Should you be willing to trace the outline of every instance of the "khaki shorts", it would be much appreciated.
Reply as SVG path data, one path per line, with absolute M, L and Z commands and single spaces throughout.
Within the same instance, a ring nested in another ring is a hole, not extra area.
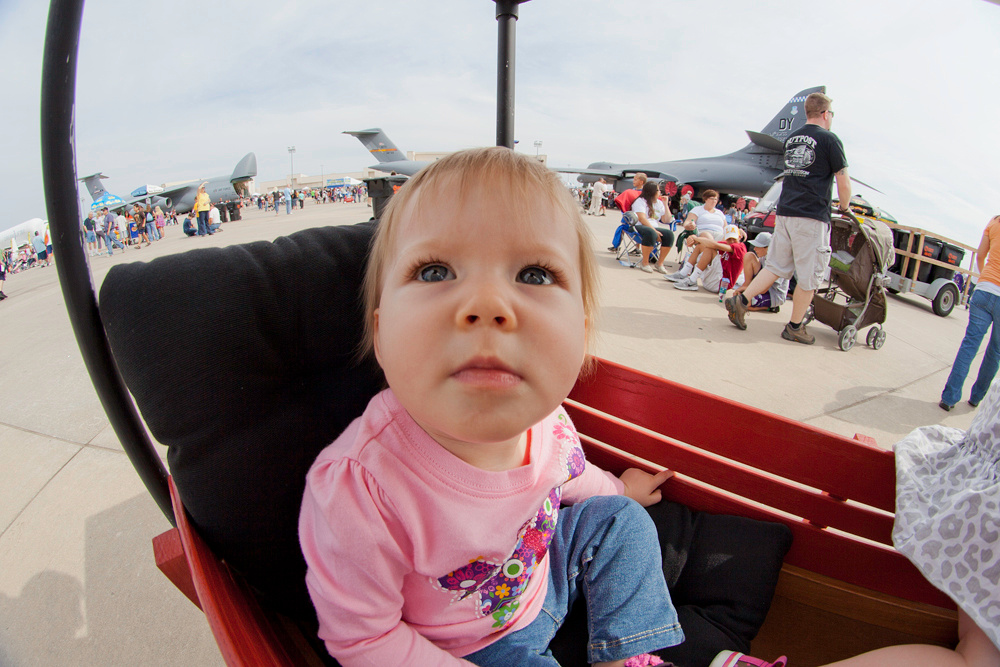
M 791 278 L 794 272 L 797 278 L 797 286 L 807 291 L 815 291 L 821 284 L 831 256 L 830 237 L 830 226 L 827 222 L 808 218 L 784 216 L 777 216 L 775 229 L 767 256 L 767 270 L 781 278 Z

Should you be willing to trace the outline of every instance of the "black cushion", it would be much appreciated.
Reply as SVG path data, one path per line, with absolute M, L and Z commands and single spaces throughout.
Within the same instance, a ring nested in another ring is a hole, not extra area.
M 663 561 L 663 573 L 686 638 L 682 644 L 656 652 L 665 662 L 681 667 L 706 667 L 720 650 L 750 651 L 750 644 L 763 624 L 770 607 L 783 559 L 791 545 L 792 533 L 784 524 L 757 521 L 741 517 L 696 512 L 682 505 L 664 501 L 646 509 L 657 527 Z M 562 665 L 587 665 L 585 647 L 579 638 L 587 636 L 587 618 L 585 605 L 577 603 L 552 645 L 553 653 Z
M 192 251 L 144 262 L 116 265 L 100 287 L 100 311 L 118 366 L 154 438 L 168 447 L 168 465 L 192 521 L 212 549 L 245 577 L 275 608 L 310 627 L 316 622 L 304 581 L 306 566 L 299 547 L 297 525 L 306 472 L 322 448 L 334 440 L 382 386 L 381 371 L 373 361 L 358 364 L 354 359 L 361 332 L 360 286 L 374 223 L 311 229 L 266 242 Z

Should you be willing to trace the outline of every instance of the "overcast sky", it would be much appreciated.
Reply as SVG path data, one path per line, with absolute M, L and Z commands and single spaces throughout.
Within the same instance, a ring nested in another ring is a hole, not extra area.
M 517 27 L 516 132 L 520 150 L 533 154 L 539 140 L 551 166 L 585 166 L 593 161 L 646 162 L 730 153 L 748 143 L 744 129 L 760 130 L 799 89 L 825 84 L 837 111 L 833 129 L 845 143 L 851 174 L 883 191 L 882 195 L 856 185 L 854 190 L 907 223 L 976 245 L 988 218 L 1000 212 L 1000 186 L 995 165 L 1000 139 L 996 66 L 1000 63 L 1000 7 L 983 0 L 884 2 L 853 0 L 814 3 L 798 0 L 533 0 L 521 6 Z M 296 173 L 357 171 L 374 161 L 357 140 L 340 132 L 381 126 L 402 151 L 443 151 L 495 143 L 496 21 L 490 0 L 319 0 L 143 3 L 91 0 L 85 6 L 77 86 L 76 135 L 78 175 L 105 172 L 107 190 L 123 196 L 138 186 L 228 174 L 247 151 L 257 153 L 259 181 L 283 178 L 290 171 L 288 147 L 294 145 Z M 45 218 L 39 155 L 39 85 L 47 7 L 36 0 L 0 0 L 0 97 L 2 180 L 6 203 L 0 214 L 0 230 L 34 217 Z

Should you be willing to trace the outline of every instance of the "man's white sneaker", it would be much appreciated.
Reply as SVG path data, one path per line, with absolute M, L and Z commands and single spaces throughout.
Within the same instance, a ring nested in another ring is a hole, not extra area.
M 664 279 L 674 282 L 680 281 L 686 279 L 690 274 L 686 273 L 682 271 L 679 271 L 672 274 L 666 275 Z
M 698 287 L 697 281 L 693 281 L 689 276 L 684 279 L 679 281 L 674 282 L 674 288 L 676 289 L 688 291 L 696 291 Z

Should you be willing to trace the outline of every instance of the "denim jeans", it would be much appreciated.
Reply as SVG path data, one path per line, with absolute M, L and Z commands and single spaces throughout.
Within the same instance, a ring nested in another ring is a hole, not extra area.
M 969 322 L 966 331 L 942 394 L 942 401 L 952 406 L 961 399 L 963 386 L 970 369 L 971 363 L 977 354 L 983 338 L 992 325 L 990 339 L 981 364 L 976 382 L 973 386 L 969 400 L 976 405 L 983 400 L 1000 365 L 1000 296 L 977 289 L 970 300 Z
M 209 227 L 209 215 L 207 210 L 197 212 L 198 229 L 197 235 L 201 236 L 212 233 Z
M 681 643 L 684 637 L 663 576 L 657 532 L 648 514 L 638 503 L 621 496 L 601 496 L 559 510 L 556 530 L 549 548 L 549 573 L 548 588 L 542 610 L 531 624 L 464 658 L 481 667 L 520 665 L 558 666 L 548 647 L 581 591 L 587 600 L 589 632 L 588 663 L 623 659 Z
M 105 237 L 108 252 L 109 256 L 113 254 L 113 246 L 118 248 L 121 250 L 125 249 L 124 245 L 118 240 L 112 232 L 107 232 Z

